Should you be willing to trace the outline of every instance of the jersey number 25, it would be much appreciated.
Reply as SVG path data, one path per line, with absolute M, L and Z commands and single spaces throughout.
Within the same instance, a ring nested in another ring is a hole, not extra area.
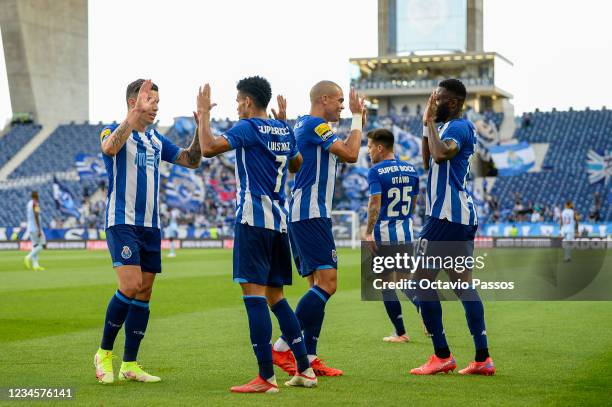
M 401 188 L 402 189 L 395 187 L 388 190 L 388 197 L 391 201 L 387 208 L 387 217 L 395 217 L 399 216 L 401 210 L 402 216 L 408 216 L 411 206 L 412 197 L 410 193 L 412 192 L 412 186 L 405 186 Z M 400 203 L 400 199 L 402 201 L 400 206 L 400 211 L 396 210 L 396 206 Z

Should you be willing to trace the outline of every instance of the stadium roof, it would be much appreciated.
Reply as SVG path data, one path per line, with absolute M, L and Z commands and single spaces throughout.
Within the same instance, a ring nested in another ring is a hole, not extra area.
M 492 60 L 496 57 L 500 58 L 508 64 L 513 65 L 511 61 L 496 52 L 468 52 L 466 53 L 429 54 L 392 55 L 391 56 L 352 58 L 349 61 L 354 64 L 359 65 L 376 64 L 404 64 L 421 63 L 454 62 L 476 61 L 487 60 Z

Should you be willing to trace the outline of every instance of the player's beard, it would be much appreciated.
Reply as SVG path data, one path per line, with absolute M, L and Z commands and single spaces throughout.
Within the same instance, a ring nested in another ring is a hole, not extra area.
M 442 123 L 447 121 L 450 116 L 450 110 L 448 104 L 442 104 L 444 105 L 439 105 L 437 108 L 435 120 L 438 123 Z

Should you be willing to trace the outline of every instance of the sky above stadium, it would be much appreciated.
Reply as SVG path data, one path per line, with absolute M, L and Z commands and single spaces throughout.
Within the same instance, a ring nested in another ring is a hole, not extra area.
M 123 120 L 125 113 L 124 93 L 127 83 L 138 77 L 152 78 L 160 87 L 160 111 L 158 117 L 163 124 L 170 124 L 175 116 L 190 114 L 194 107 L 197 86 L 205 82 L 211 83 L 213 100 L 218 104 L 212 116 L 236 118 L 235 101 L 235 82 L 242 77 L 258 74 L 270 79 L 274 94 L 282 93 L 288 98 L 288 116 L 294 117 L 309 110 L 308 91 L 320 79 L 329 79 L 340 83 L 347 94 L 351 69 L 348 58 L 376 56 L 377 52 L 377 0 L 309 0 L 305 2 L 281 0 L 235 0 L 206 2 L 194 0 L 89 0 L 90 120 L 95 121 Z M 608 18 L 612 9 L 611 3 L 594 0 L 571 1 L 561 0 L 484 0 L 484 49 L 502 54 L 514 63 L 514 76 L 511 91 L 517 115 L 525 111 L 575 108 L 610 106 L 608 76 L 612 70 L 612 44 Z M 0 123 L 5 123 L 11 115 L 4 59 L 0 54 Z

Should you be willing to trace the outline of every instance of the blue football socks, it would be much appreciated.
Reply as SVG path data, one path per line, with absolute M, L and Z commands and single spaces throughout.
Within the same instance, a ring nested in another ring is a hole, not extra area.
M 298 371 L 303 372 L 311 366 L 308 361 L 306 349 L 298 319 L 285 298 L 284 298 L 271 307 L 272 312 L 274 313 L 278 321 L 280 329 L 282 333 L 283 340 L 288 344 L 292 351 L 296 360 Z
M 400 336 L 406 333 L 405 327 L 403 321 L 401 304 L 398 298 L 395 290 L 383 290 L 382 293 L 385 308 L 388 316 L 395 329 L 396 335 Z
M 317 355 L 317 344 L 324 318 L 324 311 L 326 303 L 331 296 L 326 291 L 315 285 L 302 297 L 296 308 L 296 315 L 303 331 L 306 349 L 308 355 Z
M 123 358 L 123 362 L 129 362 L 136 361 L 141 341 L 144 337 L 149 319 L 150 312 L 149 307 L 149 302 L 133 299 L 125 321 L 125 348 Z
M 446 339 L 442 321 L 442 308 L 437 291 L 432 289 L 422 289 L 418 288 L 417 293 L 422 319 L 431 337 L 436 355 L 441 358 L 446 358 L 450 356 L 450 351 Z
M 258 362 L 259 368 L 259 375 L 266 380 L 274 376 L 272 357 L 272 347 L 270 343 L 272 334 L 272 325 L 267 303 L 266 297 L 254 295 L 244 295 L 243 299 L 246 309 L 249 323 L 250 337 L 254 352 Z
M 104 350 L 112 351 L 116 337 L 124 322 L 128 314 L 132 299 L 124 295 L 121 291 L 117 290 L 111 299 L 108 305 L 105 320 L 103 335 L 100 347 Z

